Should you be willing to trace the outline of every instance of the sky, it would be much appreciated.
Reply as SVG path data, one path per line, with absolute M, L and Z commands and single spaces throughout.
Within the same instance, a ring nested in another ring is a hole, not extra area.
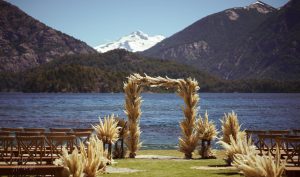
M 140 30 L 149 35 L 161 35 L 168 37 L 183 29 L 198 20 L 208 15 L 233 7 L 243 7 L 255 2 L 255 0 L 7 0 L 11 3 L 15 5 L 28 14 L 49 26 L 83 41 L 92 47 L 119 39 L 121 37 L 135 31 Z M 279 8 L 288 2 L 288 0 L 264 0 L 262 1 L 274 7 Z

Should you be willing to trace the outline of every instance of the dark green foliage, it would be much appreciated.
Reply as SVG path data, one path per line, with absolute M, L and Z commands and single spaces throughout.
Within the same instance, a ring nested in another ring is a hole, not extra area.
M 225 81 L 209 75 L 203 72 L 198 71 L 191 67 L 173 62 L 160 60 L 153 60 L 145 58 L 124 50 L 115 50 L 102 54 L 76 55 L 66 56 L 33 69 L 18 73 L 0 73 L 0 87 L 1 91 L 45 92 L 123 92 L 123 84 L 127 79 L 126 77 L 133 73 L 146 73 L 151 76 L 167 76 L 171 78 L 185 78 L 190 77 L 195 78 L 199 83 L 201 92 L 300 92 L 300 82 L 289 82 L 266 80 L 261 81 L 257 80 Z M 166 92 L 175 90 L 166 90 L 159 88 L 151 89 L 145 87 L 145 91 Z

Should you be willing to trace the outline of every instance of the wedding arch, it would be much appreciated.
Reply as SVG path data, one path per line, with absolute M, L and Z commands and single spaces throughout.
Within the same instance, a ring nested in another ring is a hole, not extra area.
M 128 77 L 128 81 L 124 83 L 125 99 L 125 109 L 124 111 L 128 118 L 128 125 L 129 133 L 128 137 L 125 141 L 129 151 L 130 152 L 129 157 L 131 158 L 135 158 L 137 152 L 141 146 L 140 138 L 140 134 L 141 134 L 139 125 L 140 121 L 141 111 L 141 104 L 142 100 L 141 95 L 142 88 L 146 86 L 149 87 L 156 87 L 173 88 L 177 89 L 178 95 L 183 99 L 185 104 L 182 109 L 184 115 L 184 119 L 180 123 L 181 133 L 181 137 L 179 137 L 179 150 L 185 154 L 185 158 L 192 158 L 192 153 L 195 149 L 197 145 L 198 140 L 197 136 L 195 132 L 195 121 L 198 110 L 197 109 L 197 105 L 199 100 L 199 96 L 197 91 L 199 90 L 198 82 L 194 79 L 190 78 L 184 79 L 173 79 L 166 77 L 151 77 L 146 75 L 142 76 L 139 74 L 133 74 Z

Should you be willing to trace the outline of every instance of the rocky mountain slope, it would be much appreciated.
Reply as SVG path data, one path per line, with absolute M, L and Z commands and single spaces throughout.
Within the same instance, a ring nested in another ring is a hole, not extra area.
M 143 51 L 153 46 L 164 39 L 165 37 L 160 35 L 150 36 L 146 34 L 141 31 L 137 31 L 122 37 L 119 40 L 105 44 L 100 45 L 95 47 L 96 50 L 101 53 L 116 49 L 124 49 L 128 51 L 134 52 Z
M 299 20 L 297 20 L 299 16 L 299 1 L 293 0 L 279 10 L 259 1 L 246 7 L 232 8 L 206 17 L 198 21 L 142 53 L 142 55 L 173 60 L 195 66 L 201 70 L 205 70 L 212 74 L 219 76 L 225 79 L 247 79 L 251 78 L 258 79 L 292 80 L 300 78 L 299 65 Z
M 5 1 L 0 0 L 0 71 L 11 71 L 15 72 L 38 66 L 39 65 L 50 61 L 63 55 L 78 54 L 96 53 L 96 51 L 85 43 L 61 32 L 51 28 L 31 17 L 18 8 Z

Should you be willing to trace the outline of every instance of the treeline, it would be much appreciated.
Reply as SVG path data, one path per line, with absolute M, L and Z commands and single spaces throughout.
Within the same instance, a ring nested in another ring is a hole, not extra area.
M 191 77 L 196 79 L 199 83 L 201 92 L 300 92 L 300 81 L 290 81 L 254 80 L 228 81 L 221 80 L 204 72 L 198 71 L 194 68 L 173 62 L 160 60 L 151 60 L 123 50 L 115 50 L 102 54 L 80 55 L 72 55 L 61 58 L 33 69 L 18 73 L 12 73 L 4 72 L 0 73 L 0 90 L 5 92 L 9 91 L 32 92 L 123 92 L 123 84 L 128 76 L 133 73 L 147 74 L 153 76 L 167 76 L 171 78 L 184 78 Z M 153 89 L 149 88 L 145 88 L 146 91 L 152 91 L 165 92 L 166 90 L 159 88 Z

